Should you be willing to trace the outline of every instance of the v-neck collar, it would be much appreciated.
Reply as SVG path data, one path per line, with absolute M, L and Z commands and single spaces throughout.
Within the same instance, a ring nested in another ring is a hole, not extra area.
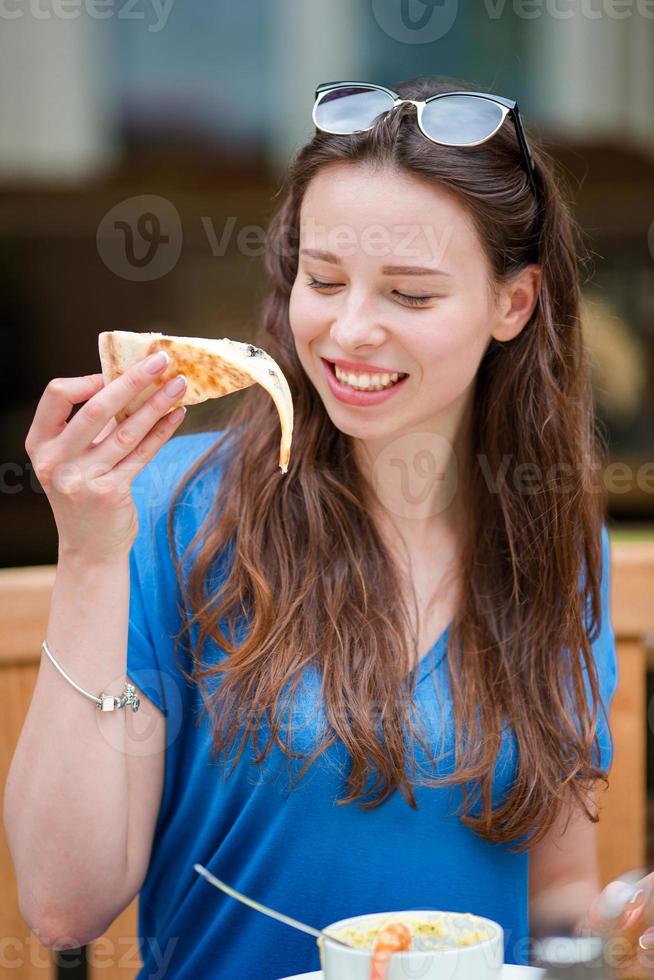
M 447 639 L 449 635 L 451 624 L 450 622 L 435 642 L 431 649 L 426 653 L 419 663 L 414 669 L 417 673 L 416 685 L 426 678 L 441 662 L 446 654 L 447 646 Z

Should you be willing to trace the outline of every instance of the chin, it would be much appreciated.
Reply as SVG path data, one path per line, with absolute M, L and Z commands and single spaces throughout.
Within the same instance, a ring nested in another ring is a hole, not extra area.
M 325 411 L 329 416 L 335 428 L 344 434 L 353 438 L 362 439 L 374 439 L 392 436 L 399 428 L 396 419 L 391 418 L 371 420 L 355 419 L 345 413 L 342 415 L 331 413 L 325 405 Z

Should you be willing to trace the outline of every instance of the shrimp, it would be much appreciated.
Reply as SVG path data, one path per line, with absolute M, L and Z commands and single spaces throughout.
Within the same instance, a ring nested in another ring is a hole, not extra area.
M 412 936 L 410 928 L 402 923 L 391 923 L 381 928 L 376 937 L 372 950 L 370 980 L 386 980 L 391 955 L 395 952 L 411 950 Z

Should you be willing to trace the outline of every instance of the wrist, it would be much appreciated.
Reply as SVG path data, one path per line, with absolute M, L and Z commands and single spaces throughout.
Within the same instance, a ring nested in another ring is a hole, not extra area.
M 129 565 L 129 553 L 102 557 L 76 548 L 70 548 L 60 543 L 58 550 L 58 557 L 57 566 L 75 572 L 86 574 L 95 570 L 104 571 L 115 569 L 123 569 Z

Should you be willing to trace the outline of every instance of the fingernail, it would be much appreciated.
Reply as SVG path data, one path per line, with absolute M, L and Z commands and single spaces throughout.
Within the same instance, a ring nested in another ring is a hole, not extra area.
M 654 928 L 648 928 L 639 938 L 639 944 L 642 949 L 647 950 L 654 948 Z
M 627 907 L 634 906 L 639 903 L 640 903 L 645 894 L 645 889 L 641 888 L 636 891 L 627 904 Z
M 643 908 L 637 908 L 633 909 L 629 906 L 619 921 L 620 928 L 624 930 L 631 930 L 635 927 L 642 923 L 643 915 Z
M 170 381 L 164 386 L 164 391 L 166 395 L 174 395 L 182 391 L 186 385 L 186 378 L 182 375 L 178 375 Z
M 149 373 L 155 373 L 170 362 L 170 355 L 165 351 L 159 351 L 151 356 L 146 361 L 144 366 L 146 371 Z

